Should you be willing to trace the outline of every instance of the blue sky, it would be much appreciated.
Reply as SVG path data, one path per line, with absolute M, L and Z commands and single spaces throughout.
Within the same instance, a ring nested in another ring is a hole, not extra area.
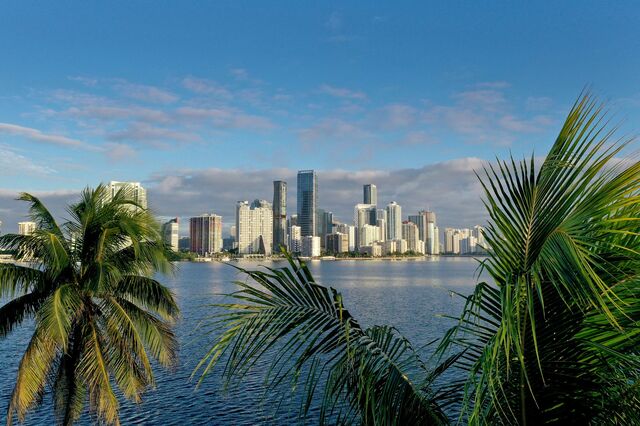
M 544 153 L 553 140 L 564 115 L 585 85 L 608 103 L 626 134 L 640 130 L 640 6 L 635 2 L 562 2 L 531 4 L 508 2 L 231 2 L 50 2 L 8 1 L 0 6 L 0 190 L 6 197 L 24 189 L 54 196 L 112 179 L 142 181 L 159 196 L 181 189 L 212 201 L 191 208 L 158 201 L 156 209 L 164 215 L 188 215 L 200 210 L 230 211 L 229 200 L 270 196 L 270 178 L 291 175 L 297 169 L 316 168 L 320 172 L 321 204 L 323 175 L 337 187 L 325 188 L 343 196 L 344 205 L 330 206 L 338 197 L 326 196 L 325 207 L 349 215 L 349 206 L 359 201 L 360 184 L 375 178 L 386 199 L 403 196 L 412 208 L 436 204 L 449 216 L 465 206 L 453 204 L 459 190 L 477 191 L 477 186 L 455 186 L 449 195 L 436 191 L 441 179 L 455 180 L 496 155 Z M 418 181 L 428 174 L 431 180 L 410 192 L 399 188 L 398 175 Z M 242 172 L 256 174 L 255 186 L 234 190 L 233 176 L 242 179 Z M 0 197 L 0 215 L 14 222 L 13 206 Z M 351 188 L 340 188 L 335 176 L 348 176 Z M 481 211 L 478 192 L 466 201 Z M 429 175 L 433 170 L 446 170 L 445 175 Z M 459 216 L 456 221 L 475 220 L 470 216 Z

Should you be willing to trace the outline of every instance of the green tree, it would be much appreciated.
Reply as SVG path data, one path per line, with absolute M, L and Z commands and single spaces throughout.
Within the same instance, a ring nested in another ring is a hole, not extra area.
M 602 107 L 587 94 L 574 104 L 553 146 L 539 167 L 534 158 L 517 162 L 513 159 L 488 166 L 481 180 L 485 190 L 485 204 L 491 219 L 485 233 L 489 256 L 480 264 L 493 281 L 478 284 L 456 324 L 442 339 L 435 354 L 439 366 L 429 371 L 407 340 L 391 327 L 362 328 L 344 307 L 340 293 L 316 283 L 304 264 L 290 259 L 289 268 L 244 271 L 252 280 L 238 282 L 239 288 L 215 323 L 222 330 L 194 373 L 201 374 L 200 381 L 222 360 L 227 383 L 243 377 L 261 356 L 273 357 L 269 376 L 274 386 L 291 377 L 295 385 L 303 376 L 307 393 L 305 409 L 321 387 L 322 421 L 334 420 L 367 424 L 438 424 L 450 421 L 477 425 L 494 424 L 640 424 L 640 162 L 620 156 L 630 141 L 613 139 Z M 443 371 L 451 369 L 461 379 L 442 385 L 435 381 Z
M 4 337 L 30 317 L 34 319 L 34 332 L 21 360 L 7 414 L 7 424 L 12 424 L 15 415 L 22 422 L 26 414 L 40 403 L 47 388 L 51 391 L 56 419 L 63 424 L 71 424 L 80 417 L 88 401 L 88 408 L 102 423 L 119 424 L 119 404 L 114 384 L 127 399 L 138 402 L 144 390 L 155 385 L 150 356 L 167 368 L 175 365 L 177 358 L 177 342 L 171 326 L 179 311 L 172 293 L 151 276 L 157 271 L 166 273 L 171 271 L 156 221 L 149 212 L 132 202 L 130 195 L 123 190 L 109 198 L 107 188 L 101 185 L 94 189 L 85 189 L 78 202 L 68 207 L 69 220 L 60 226 L 37 197 L 24 193 L 19 199 L 30 203 L 30 215 L 38 229 L 31 235 L 3 235 L 0 239 L 0 247 L 12 250 L 20 264 L 0 264 L 0 297 L 10 300 L 0 308 L 0 337 Z

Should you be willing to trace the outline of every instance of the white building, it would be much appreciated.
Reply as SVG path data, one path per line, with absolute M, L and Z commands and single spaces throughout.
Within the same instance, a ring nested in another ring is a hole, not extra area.
M 131 199 L 137 204 L 144 209 L 147 209 L 147 200 L 146 189 L 142 187 L 141 182 L 127 182 L 111 181 L 109 184 L 109 199 L 112 199 L 115 195 L 117 193 L 122 190 L 126 195 L 127 197 Z
M 319 257 L 321 254 L 321 246 L 320 237 L 316 236 L 304 236 L 302 239 L 302 257 Z
M 301 226 L 293 225 L 289 227 L 288 237 L 289 249 L 292 253 L 298 254 L 302 252 L 302 245 Z
M 366 224 L 359 228 L 358 237 L 358 247 L 359 249 L 364 246 L 370 246 L 375 242 L 379 241 L 380 229 L 376 226 Z
M 348 251 L 353 253 L 356 249 L 356 235 L 355 226 L 346 224 L 340 224 L 336 226 L 336 231 L 348 235 Z
M 359 249 L 360 253 L 368 255 L 372 257 L 378 257 L 382 256 L 382 245 L 379 243 L 375 243 L 371 245 L 363 246 Z
M 419 235 L 419 230 L 417 225 L 409 221 L 405 221 L 402 225 L 402 238 L 407 241 L 407 250 L 416 253 L 424 253 L 424 243 L 420 240 Z
M 177 252 L 179 249 L 179 220 L 177 217 L 167 222 L 162 225 L 162 232 L 163 242 L 173 251 Z
M 18 225 L 18 234 L 21 235 L 31 235 L 36 229 L 36 222 L 26 221 L 24 222 L 19 222 Z
M 397 202 L 393 201 L 387 205 L 387 224 L 388 228 L 387 237 L 389 239 L 402 239 L 402 208 Z
M 273 240 L 273 212 L 271 204 L 264 200 L 255 200 L 251 205 L 246 201 L 239 201 L 236 206 L 236 238 L 238 245 L 238 254 L 258 254 L 271 255 Z

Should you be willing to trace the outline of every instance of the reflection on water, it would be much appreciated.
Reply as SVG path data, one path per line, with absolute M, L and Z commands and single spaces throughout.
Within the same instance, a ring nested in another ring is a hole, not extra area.
M 174 373 L 157 370 L 157 389 L 146 393 L 142 405 L 136 406 L 123 402 L 121 419 L 123 424 L 158 424 L 167 425 L 198 424 L 230 424 L 239 425 L 295 423 L 299 408 L 297 401 L 285 401 L 279 408 L 276 419 L 274 397 L 263 398 L 265 363 L 258 365 L 239 387 L 223 394 L 217 373 L 211 374 L 197 391 L 190 375 L 199 359 L 204 355 L 213 336 L 206 335 L 207 318 L 215 311 L 209 305 L 221 301 L 221 294 L 236 290 L 232 281 L 245 279 L 235 268 L 219 263 L 179 263 L 176 276 L 160 278 L 176 293 L 182 312 L 182 318 L 176 328 L 181 344 L 180 365 Z M 318 282 L 335 287 L 343 293 L 345 305 L 363 326 L 390 324 L 395 326 L 419 348 L 443 334 L 452 322 L 438 314 L 458 315 L 462 307 L 462 298 L 450 296 L 449 289 L 465 294 L 470 293 L 476 281 L 477 260 L 469 258 L 442 258 L 437 260 L 385 261 L 337 261 L 309 262 L 309 267 Z M 0 377 L 0 407 L 5 413 L 20 357 L 30 337 L 30 326 L 19 330 L 1 343 L 0 364 L 3 368 Z M 50 396 L 45 396 L 45 405 L 27 418 L 27 424 L 51 424 Z M 252 268 L 259 266 L 257 262 L 237 262 L 237 267 Z M 268 267 L 283 267 L 285 262 L 262 262 Z M 425 357 L 432 349 L 426 348 Z

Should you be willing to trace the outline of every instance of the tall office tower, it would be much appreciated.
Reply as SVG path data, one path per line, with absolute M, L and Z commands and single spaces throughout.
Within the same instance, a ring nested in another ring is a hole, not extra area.
M 336 228 L 337 232 L 349 235 L 348 236 L 348 251 L 351 252 L 355 251 L 356 243 L 356 235 L 355 226 L 346 224 L 339 224 Z
M 109 199 L 112 199 L 118 191 L 122 190 L 126 195 L 127 197 L 131 199 L 141 207 L 144 209 L 147 209 L 147 198 L 146 191 L 139 182 L 125 182 L 111 181 L 109 184 Z
M 376 185 L 372 184 L 367 184 L 363 186 L 363 204 L 368 204 L 372 205 L 377 206 L 377 189 Z
M 321 235 L 323 231 L 322 227 L 323 225 L 323 217 L 325 210 L 321 208 L 316 208 L 315 213 L 315 235 Z
M 281 246 L 287 247 L 287 225 L 286 214 L 287 192 L 287 183 L 284 181 L 274 181 L 273 184 L 274 188 L 273 201 L 273 251 L 277 253 L 280 249 Z
M 423 245 L 419 237 L 419 231 L 418 226 L 414 223 L 410 221 L 404 221 L 402 225 L 402 239 L 406 240 L 407 244 L 408 250 L 417 253 L 421 253 L 424 251 L 424 247 L 420 247 L 420 245 Z
M 317 222 L 319 225 L 316 233 L 321 239 L 321 247 L 325 248 L 325 241 L 326 235 L 332 233 L 333 229 L 333 212 L 329 212 L 322 209 L 318 209 Z
M 35 231 L 37 226 L 35 222 L 27 221 L 23 222 L 18 222 L 18 234 L 21 235 L 31 235 Z
M 401 207 L 397 202 L 393 201 L 387 205 L 387 217 L 388 219 L 387 224 L 388 228 L 387 237 L 389 239 L 402 239 L 402 211 Z
M 162 225 L 162 233 L 163 241 L 172 251 L 177 252 L 179 249 L 179 220 L 177 217 L 170 220 Z
M 292 253 L 297 254 L 301 253 L 302 249 L 302 244 L 301 227 L 296 225 L 292 225 L 289 229 L 289 249 Z
M 203 214 L 203 215 L 190 218 L 190 251 L 202 255 L 217 253 L 222 250 L 222 217 L 214 214 Z
M 287 220 L 288 222 L 288 226 L 286 227 L 290 228 L 292 226 L 298 226 L 298 218 L 296 214 L 292 214 Z
M 270 255 L 273 243 L 273 212 L 271 204 L 264 200 L 255 200 L 250 206 L 248 201 L 239 201 L 236 206 L 236 227 L 238 250 L 238 254 L 259 254 Z
M 433 237 L 433 243 L 434 247 L 433 248 L 433 252 L 428 254 L 439 255 L 441 250 L 439 227 L 435 226 L 434 228 Z
M 297 223 L 301 228 L 302 236 L 314 236 L 316 231 L 316 215 L 318 190 L 317 177 L 314 170 L 303 170 L 298 172 L 297 179 Z
M 419 234 L 419 238 L 424 241 L 426 240 L 427 226 L 426 211 L 419 211 L 417 215 L 408 215 L 408 221 L 414 223 L 418 228 Z

